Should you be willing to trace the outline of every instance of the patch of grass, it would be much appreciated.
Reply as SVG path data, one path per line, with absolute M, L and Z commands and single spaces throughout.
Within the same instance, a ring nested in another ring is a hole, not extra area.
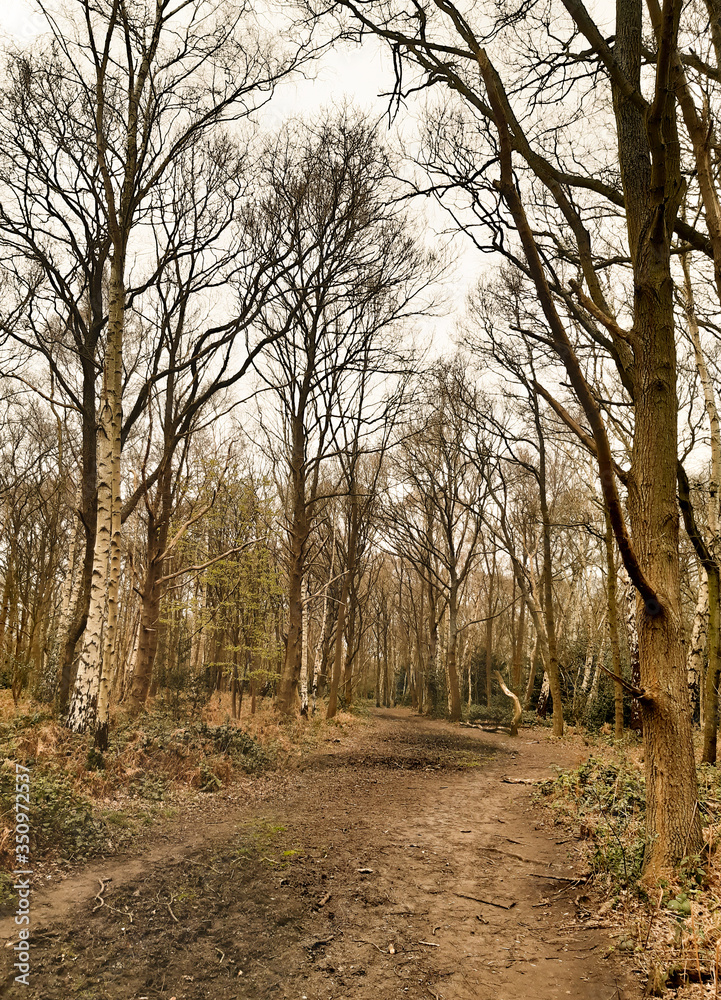
M 257 857 L 268 852 L 277 845 L 277 840 L 287 831 L 284 825 L 268 819 L 258 818 L 246 824 L 243 830 L 239 833 L 233 855 L 233 861 L 239 861 Z

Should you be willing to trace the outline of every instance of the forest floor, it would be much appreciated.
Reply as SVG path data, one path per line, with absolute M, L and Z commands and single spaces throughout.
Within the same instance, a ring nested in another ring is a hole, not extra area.
M 140 849 L 47 876 L 44 888 L 34 886 L 31 904 L 30 987 L 14 983 L 13 963 L 17 931 L 11 916 L 1 919 L 0 995 L 47 1000 L 262 1000 L 391 1000 L 395 998 L 449 1000 L 557 1000 L 629 1000 L 642 994 L 638 979 L 613 949 L 613 933 L 584 880 L 583 848 L 570 831 L 556 824 L 531 783 L 555 775 L 554 767 L 575 767 L 589 754 L 579 737 L 555 742 L 546 729 L 523 730 L 517 739 L 417 717 L 405 709 L 376 710 L 368 723 L 327 733 L 325 745 L 297 758 L 292 766 L 248 780 L 247 795 L 201 796 L 193 809 L 156 827 Z

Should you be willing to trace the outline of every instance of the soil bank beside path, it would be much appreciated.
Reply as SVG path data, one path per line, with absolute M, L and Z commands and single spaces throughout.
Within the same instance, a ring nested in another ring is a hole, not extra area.
M 634 1000 L 641 988 L 620 962 L 582 884 L 567 881 L 580 873 L 575 840 L 532 801 L 533 786 L 502 779 L 540 779 L 554 775 L 553 766 L 576 766 L 584 756 L 580 746 L 550 740 L 544 732 L 524 732 L 516 739 L 420 718 L 404 709 L 376 711 L 367 728 L 328 742 L 328 752 L 307 757 L 262 803 L 247 808 L 235 803 L 218 825 L 207 827 L 199 814 L 171 841 L 159 842 L 142 856 L 90 866 L 32 900 L 30 987 L 14 983 L 12 944 L 18 941 L 11 919 L 0 922 L 3 939 L 0 996 L 45 1000 L 271 1000 L 429 1000 Z

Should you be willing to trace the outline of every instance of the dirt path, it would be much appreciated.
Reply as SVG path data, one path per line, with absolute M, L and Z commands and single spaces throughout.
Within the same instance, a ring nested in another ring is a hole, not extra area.
M 296 1000 L 429 1000 L 526 1000 L 631 1000 L 642 993 L 608 950 L 611 941 L 588 910 L 593 906 L 582 887 L 562 880 L 576 875 L 574 843 L 531 801 L 532 787 L 504 782 L 503 777 L 540 778 L 551 774 L 551 764 L 575 765 L 579 752 L 524 733 L 517 740 L 412 717 L 406 710 L 381 711 L 362 735 L 329 744 L 328 752 L 306 760 L 276 794 L 251 810 L 239 808 L 211 829 L 196 820 L 177 843 L 160 843 L 140 858 L 90 867 L 44 895 L 34 897 L 30 988 L 13 983 L 11 948 L 4 949 L 0 995 L 52 1000 L 80 997 L 90 1000 L 262 1000 L 281 997 Z M 7 919 L 0 924 L 6 942 L 14 930 Z M 112 876 L 102 892 L 98 880 Z

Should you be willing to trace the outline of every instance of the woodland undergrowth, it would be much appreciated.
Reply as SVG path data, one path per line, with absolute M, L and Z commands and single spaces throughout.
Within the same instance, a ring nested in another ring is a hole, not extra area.
M 643 877 L 645 798 L 642 748 L 631 735 L 619 743 L 600 737 L 589 740 L 593 752 L 584 764 L 540 785 L 540 796 L 554 814 L 555 822 L 568 826 L 581 839 L 591 881 L 605 899 L 596 911 L 586 915 L 596 922 L 599 918 L 615 929 L 614 949 L 622 960 L 631 963 L 644 977 L 647 996 L 675 995 L 680 998 L 721 998 L 721 773 L 714 767 L 699 765 L 699 805 L 704 833 L 704 848 L 701 854 L 685 856 L 677 872 L 649 886 Z
M 31 769 L 31 855 L 35 865 L 64 865 L 121 851 L 158 822 L 170 820 L 200 801 L 205 813 L 209 799 L 251 797 L 251 777 L 286 766 L 342 731 L 364 725 L 361 719 L 342 711 L 331 722 L 321 718 L 280 725 L 271 704 L 261 701 L 253 715 L 244 708 L 239 721 L 231 719 L 228 695 L 216 696 L 201 711 L 179 718 L 159 706 L 132 720 L 119 713 L 112 724 L 109 747 L 102 754 L 94 749 L 92 736 L 75 735 L 48 714 L 28 703 L 16 710 L 8 693 L 0 690 L 0 908 L 13 902 L 12 879 L 2 873 L 11 869 L 12 828 L 16 761 Z

